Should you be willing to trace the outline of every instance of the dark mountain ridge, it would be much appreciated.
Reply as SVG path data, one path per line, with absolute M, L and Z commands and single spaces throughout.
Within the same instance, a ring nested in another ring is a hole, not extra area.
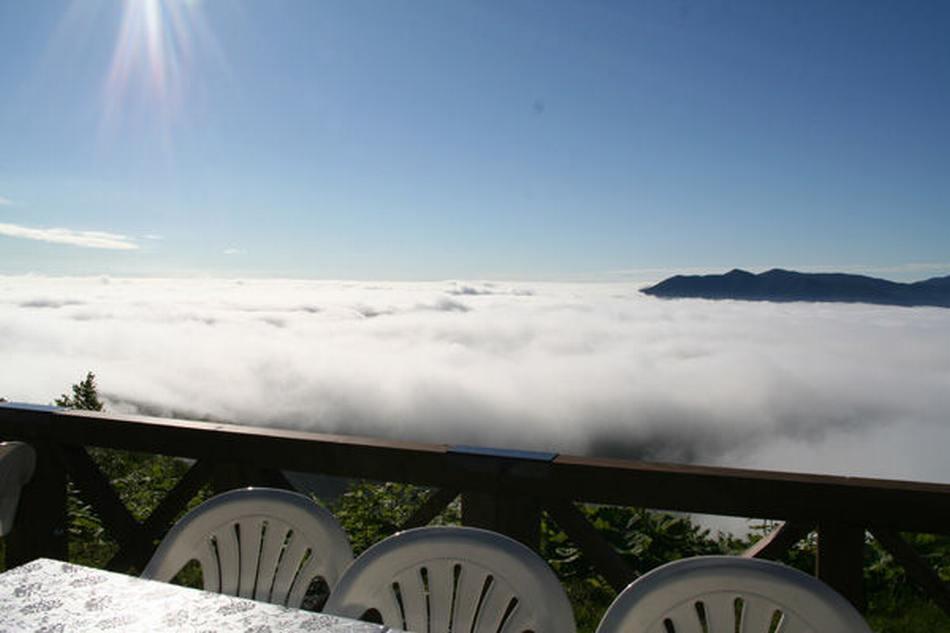
M 779 269 L 773 269 L 757 275 L 737 268 L 723 275 L 677 275 L 640 291 L 653 296 L 667 298 L 694 298 L 784 302 L 798 301 L 819 302 L 845 302 L 905 306 L 921 306 L 950 307 L 950 276 L 933 278 L 911 283 L 902 283 L 861 275 L 838 273 L 804 273 Z

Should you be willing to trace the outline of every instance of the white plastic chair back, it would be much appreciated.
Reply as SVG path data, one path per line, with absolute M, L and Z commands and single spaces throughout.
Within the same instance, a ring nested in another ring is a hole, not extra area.
M 345 568 L 354 559 L 347 535 L 331 514 L 304 495 L 283 490 L 266 488 L 247 488 L 223 493 L 196 507 L 172 527 L 143 572 L 142 577 L 168 582 L 190 561 L 197 560 L 201 568 L 205 590 L 212 591 L 295 607 L 300 606 L 312 581 L 321 577 L 331 591 Z
M 0 444 L 0 536 L 5 536 L 12 529 L 22 488 L 31 478 L 35 470 L 36 456 L 35 451 L 29 445 L 19 442 L 5 442 Z
M 596 633 L 804 633 L 871 633 L 867 624 L 850 603 L 820 580 L 787 566 L 769 561 L 719 556 L 684 559 L 659 567 L 631 583 L 610 605 Z
M 428 527 L 405 531 L 384 540 L 365 551 L 345 572 L 326 605 L 325 612 L 357 619 L 372 611 L 378 612 L 384 625 L 422 633 L 521 633 L 526 630 L 541 633 L 574 633 L 576 629 L 570 604 L 558 580 L 545 561 L 527 547 L 503 535 L 481 529 L 454 527 Z

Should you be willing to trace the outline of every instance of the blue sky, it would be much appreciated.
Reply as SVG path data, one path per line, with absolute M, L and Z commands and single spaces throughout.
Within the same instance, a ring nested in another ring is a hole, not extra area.
M 921 278 L 950 272 L 950 5 L 943 2 L 359 2 L 203 0 L 0 0 L 0 273 L 271 276 L 404 279 L 661 277 L 664 272 L 774 266 L 868 272 L 894 278 Z

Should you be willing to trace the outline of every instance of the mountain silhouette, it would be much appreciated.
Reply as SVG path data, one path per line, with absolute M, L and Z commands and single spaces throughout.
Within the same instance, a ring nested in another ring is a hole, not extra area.
M 650 295 L 663 298 L 694 298 L 784 302 L 798 301 L 819 302 L 846 302 L 904 306 L 925 306 L 950 307 L 950 276 L 933 278 L 912 283 L 902 283 L 861 275 L 838 273 L 806 273 L 777 269 L 755 274 L 739 269 L 735 269 L 723 275 L 676 275 L 641 291 Z

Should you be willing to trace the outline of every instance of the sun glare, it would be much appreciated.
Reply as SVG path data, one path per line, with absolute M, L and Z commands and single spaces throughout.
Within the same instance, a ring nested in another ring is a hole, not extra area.
M 124 0 L 123 14 L 106 82 L 106 116 L 111 120 L 135 98 L 141 98 L 151 107 L 157 107 L 165 117 L 181 108 L 187 78 L 193 67 L 196 40 L 203 31 L 198 13 L 198 3 L 193 0 Z

